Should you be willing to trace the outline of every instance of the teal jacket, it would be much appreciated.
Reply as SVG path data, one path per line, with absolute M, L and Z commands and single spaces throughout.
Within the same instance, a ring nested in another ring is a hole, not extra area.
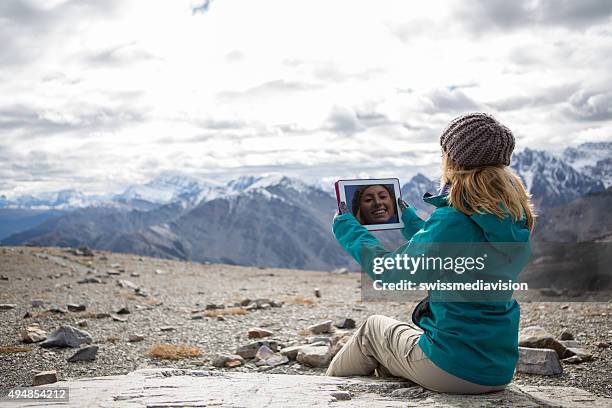
M 349 213 L 336 217 L 333 226 L 334 235 L 339 242 L 374 280 L 397 282 L 403 279 L 409 279 L 414 282 L 434 282 L 439 278 L 450 277 L 454 281 L 474 279 L 475 275 L 467 273 L 459 275 L 453 271 L 429 270 L 410 274 L 403 270 L 387 270 L 382 274 L 374 274 L 373 269 L 374 257 L 394 258 L 398 255 L 418 256 L 424 252 L 431 256 L 465 256 L 485 252 L 487 257 L 484 270 L 479 272 L 479 277 L 488 282 L 508 281 L 517 282 L 519 273 L 528 261 L 530 251 L 529 240 L 530 233 L 525 220 L 513 221 L 510 216 L 501 219 L 490 213 L 467 215 L 448 205 L 445 196 L 430 196 L 423 199 L 436 207 L 428 220 L 422 220 L 411 206 L 404 210 L 401 216 L 405 226 L 402 232 L 408 242 L 392 252 L 385 250 L 381 243 Z M 428 299 L 418 305 L 412 318 L 424 331 L 418 343 L 422 350 L 438 367 L 462 379 L 481 385 L 502 385 L 511 382 L 518 357 L 518 330 L 520 315 L 519 305 L 512 297 L 512 289 L 497 292 L 471 291 L 460 301 L 453 299 L 449 302 L 448 291 L 429 290 Z

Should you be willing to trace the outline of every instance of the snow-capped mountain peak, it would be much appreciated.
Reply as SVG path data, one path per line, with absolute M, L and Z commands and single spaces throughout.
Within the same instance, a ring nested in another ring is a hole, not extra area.
M 533 196 L 537 206 L 548 207 L 565 203 L 591 192 L 604 191 L 604 186 L 602 182 L 578 171 L 564 161 L 547 152 L 526 148 L 522 151 L 514 154 L 511 166 L 522 179 L 528 190 Z
M 31 195 L 25 195 L 19 196 L 11 200 L 5 196 L 0 201 L 0 208 L 26 209 L 39 210 L 48 210 L 52 209 L 59 210 L 67 210 L 92 206 L 100 206 L 104 201 L 106 197 L 97 195 L 88 195 L 73 189 L 68 189 L 52 192 L 42 192 Z
M 182 198 L 199 197 L 202 193 L 217 187 L 206 184 L 201 180 L 191 176 L 179 173 L 169 172 L 163 173 L 146 184 L 130 186 L 122 193 L 114 196 L 113 199 L 120 202 L 128 202 L 134 200 L 140 200 L 158 204 L 165 204 Z
M 230 192 L 240 192 L 244 190 L 249 187 L 256 182 L 261 179 L 261 177 L 247 176 L 241 176 L 237 178 L 230 181 L 226 184 L 227 187 Z
M 563 158 L 570 163 L 573 167 L 595 179 L 601 180 L 606 187 L 612 186 L 612 142 L 591 142 L 578 145 L 580 146 L 564 149 Z
M 582 169 L 587 166 L 594 166 L 598 161 L 612 158 L 612 142 L 587 142 L 575 147 L 569 147 L 565 149 L 561 157 L 577 169 Z
M 299 192 L 304 192 L 312 187 L 298 179 L 278 174 L 274 174 L 259 178 L 259 179 L 248 187 L 247 190 L 260 189 L 267 189 L 273 187 L 280 187 L 289 188 L 295 190 Z

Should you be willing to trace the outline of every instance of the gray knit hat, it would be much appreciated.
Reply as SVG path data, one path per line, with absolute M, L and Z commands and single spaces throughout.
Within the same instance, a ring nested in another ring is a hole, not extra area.
M 515 142 L 512 132 L 490 115 L 483 113 L 469 113 L 453 119 L 441 135 L 440 142 L 442 149 L 455 164 L 467 169 L 478 167 L 500 165 L 509 165 Z

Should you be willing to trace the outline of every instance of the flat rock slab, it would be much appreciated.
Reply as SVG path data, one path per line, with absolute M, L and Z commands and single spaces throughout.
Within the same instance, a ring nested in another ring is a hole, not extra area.
M 320 376 L 198 371 L 174 369 L 146 369 L 135 371 L 127 375 L 89 378 L 59 382 L 41 387 L 69 387 L 69 403 L 45 401 L 45 406 L 94 407 L 166 407 L 189 406 L 255 407 L 365 407 L 369 408 L 390 407 L 525 407 L 557 406 L 564 407 L 612 407 L 612 399 L 602 398 L 580 389 L 571 387 L 511 385 L 502 392 L 480 395 L 462 395 L 440 394 L 424 390 L 410 382 L 361 377 L 343 378 Z M 41 407 L 40 402 L 27 401 L 11 403 L 11 407 Z M 418 393 L 394 393 L 403 397 L 392 397 L 393 390 L 415 387 Z M 344 398 L 338 399 L 333 396 L 341 394 Z

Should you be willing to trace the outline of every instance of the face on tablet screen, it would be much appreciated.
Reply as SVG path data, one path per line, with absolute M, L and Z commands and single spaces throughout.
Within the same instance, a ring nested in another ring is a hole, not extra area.
M 397 207 L 397 202 L 395 196 L 393 184 L 373 184 L 369 185 L 346 186 L 346 196 L 350 210 L 357 220 L 363 225 L 386 224 L 391 224 L 399 222 Z

